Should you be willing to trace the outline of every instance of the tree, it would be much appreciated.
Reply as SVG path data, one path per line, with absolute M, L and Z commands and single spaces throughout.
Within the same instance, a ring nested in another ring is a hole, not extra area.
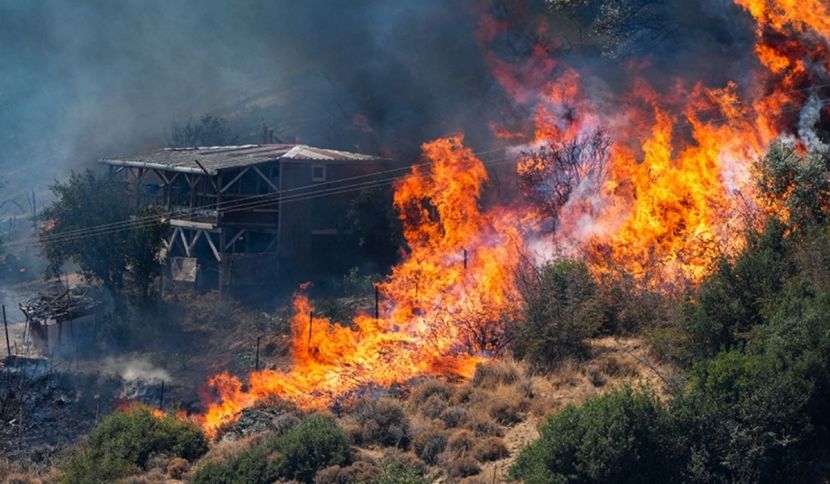
M 223 117 L 213 116 L 205 113 L 198 121 L 189 120 L 182 126 L 174 125 L 172 129 L 172 137 L 168 142 L 171 146 L 178 147 L 189 147 L 208 146 L 231 145 L 237 143 L 238 136 L 233 134 L 226 121 Z
M 546 144 L 535 150 L 523 152 L 518 166 L 519 186 L 523 194 L 536 208 L 540 213 L 551 221 L 551 231 L 556 231 L 561 210 L 578 190 L 599 189 L 604 178 L 612 140 L 603 131 L 598 129 L 586 135 L 560 142 Z
M 597 42 L 604 55 L 611 58 L 624 57 L 642 51 L 646 51 L 667 40 L 679 29 L 680 23 L 676 16 L 677 6 L 664 0 L 544 0 L 551 12 L 563 13 L 579 24 L 587 28 L 587 40 Z
M 765 156 L 756 161 L 755 168 L 758 175 L 757 187 L 764 207 L 770 215 L 778 217 L 787 222 L 792 230 L 805 230 L 818 225 L 826 225 L 830 220 L 830 153 L 821 151 L 799 152 L 792 143 L 780 141 L 772 145 Z
M 159 209 L 155 207 L 138 208 L 125 192 L 123 184 L 109 177 L 96 175 L 91 170 L 80 173 L 73 172 L 65 182 L 54 183 L 51 189 L 56 198 L 39 216 L 47 223 L 40 235 L 41 248 L 48 261 L 47 276 L 59 276 L 64 263 L 71 261 L 77 264 L 84 277 L 97 281 L 115 295 L 123 289 L 126 283 L 131 283 L 136 292 L 143 297 L 148 297 L 153 278 L 161 271 L 160 249 L 167 227 L 162 221 Z

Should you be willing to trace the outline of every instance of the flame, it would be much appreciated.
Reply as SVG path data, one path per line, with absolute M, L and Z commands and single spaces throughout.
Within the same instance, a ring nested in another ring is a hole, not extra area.
M 462 136 L 453 136 L 422 145 L 428 165 L 414 167 L 412 173 L 396 186 L 394 203 L 400 214 L 409 251 L 405 259 L 378 288 L 384 299 L 380 318 L 360 313 L 349 325 L 335 322 L 316 313 L 303 288 L 294 297 L 294 314 L 291 320 L 293 365 L 285 371 L 268 369 L 250 374 L 246 389 L 238 378 L 225 373 L 214 375 L 209 383 L 216 397 L 200 420 L 206 430 L 212 434 L 223 424 L 234 420 L 241 410 L 269 397 L 278 397 L 306 408 L 326 407 L 368 385 L 390 386 L 423 375 L 469 377 L 485 357 L 474 355 L 487 348 L 476 348 L 466 333 L 471 324 L 487 324 L 506 316 L 515 306 L 514 270 L 519 260 L 522 236 L 511 212 L 495 210 L 484 214 L 478 205 L 481 192 L 488 178 L 484 165 L 462 142 Z
M 558 46 L 541 23 L 535 28 L 536 40 L 524 62 L 509 62 L 489 48 L 510 26 L 505 20 L 482 14 L 476 36 L 495 79 L 526 116 L 511 125 L 491 124 L 496 139 L 516 144 L 510 152 L 533 152 L 543 145 L 560 146 L 602 128 L 612 141 L 601 170 L 580 177 L 560 211 L 553 240 L 557 248 L 585 255 L 595 275 L 630 273 L 646 287 L 668 290 L 695 284 L 708 274 L 717 256 L 733 254 L 743 247 L 744 214 L 761 204 L 754 194 L 751 165 L 779 136 L 797 137 L 803 145 L 822 143 L 812 132 L 830 66 L 830 6 L 819 0 L 734 0 L 755 19 L 757 67 L 749 78 L 716 86 L 676 78 L 669 89 L 653 87 L 645 77 L 649 61 L 629 62 L 628 75 L 612 88 L 594 80 L 588 67 L 578 70 L 552 57 Z M 328 407 L 366 387 L 396 385 L 427 374 L 467 378 L 479 362 L 498 351 L 499 321 L 518 318 L 515 271 L 543 218 L 526 204 L 482 210 L 480 200 L 489 176 L 483 164 L 457 134 L 422 145 L 427 164 L 417 167 L 395 187 L 394 203 L 402 221 L 408 250 L 405 258 L 377 288 L 384 298 L 379 317 L 361 313 L 349 322 L 335 322 L 316 312 L 303 287 L 294 296 L 292 365 L 286 369 L 253 372 L 246 382 L 224 372 L 212 377 L 206 414 L 196 417 L 210 435 L 238 417 L 240 410 L 274 396 L 307 408 Z M 525 154 L 517 157 L 518 176 L 547 173 L 543 161 Z

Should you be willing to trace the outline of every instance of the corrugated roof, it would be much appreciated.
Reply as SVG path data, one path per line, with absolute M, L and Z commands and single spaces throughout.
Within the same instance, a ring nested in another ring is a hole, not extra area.
M 209 174 L 213 175 L 222 170 L 254 165 L 280 159 L 305 160 L 328 160 L 359 161 L 378 160 L 378 157 L 336 150 L 317 148 L 299 144 L 269 144 L 263 145 L 220 146 L 185 148 L 166 148 L 154 151 L 132 155 L 104 158 L 99 161 L 111 165 L 144 167 L 194 173 L 202 173 L 201 164 Z

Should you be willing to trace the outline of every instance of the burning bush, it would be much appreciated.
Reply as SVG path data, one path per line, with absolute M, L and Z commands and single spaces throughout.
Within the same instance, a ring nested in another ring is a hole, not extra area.
M 107 416 L 101 424 L 89 434 L 87 441 L 77 450 L 70 460 L 63 476 L 64 482 L 84 482 L 90 480 L 114 480 L 127 475 L 138 469 L 144 468 L 151 456 L 165 454 L 192 460 L 207 452 L 207 442 L 202 432 L 192 424 L 178 420 L 172 417 L 155 415 L 149 407 L 135 405 L 125 412 L 118 411 Z

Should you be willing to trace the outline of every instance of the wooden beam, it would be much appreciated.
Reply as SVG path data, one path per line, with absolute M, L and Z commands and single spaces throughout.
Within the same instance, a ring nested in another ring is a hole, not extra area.
M 250 167 L 247 167 L 242 170 L 241 170 L 239 174 L 232 179 L 223 187 L 221 189 L 218 193 L 223 193 L 226 191 L 243 176 L 250 170 Z
M 279 192 L 279 190 L 272 182 L 269 178 L 264 175 L 258 167 L 254 166 L 250 168 L 252 168 L 269 186 L 272 190 L 274 192 Z
M 210 234 L 206 233 L 205 235 L 216 260 L 221 263 L 222 262 L 222 258 L 219 252 L 214 244 L 210 235 Z
M 226 251 L 245 233 L 245 229 L 240 229 L 236 235 L 228 242 L 226 243 L 224 247 L 224 251 Z
M 181 238 L 182 243 L 185 250 L 185 254 L 187 257 L 191 257 L 191 254 L 189 246 L 185 235 L 183 230 L 179 230 L 179 234 Z

